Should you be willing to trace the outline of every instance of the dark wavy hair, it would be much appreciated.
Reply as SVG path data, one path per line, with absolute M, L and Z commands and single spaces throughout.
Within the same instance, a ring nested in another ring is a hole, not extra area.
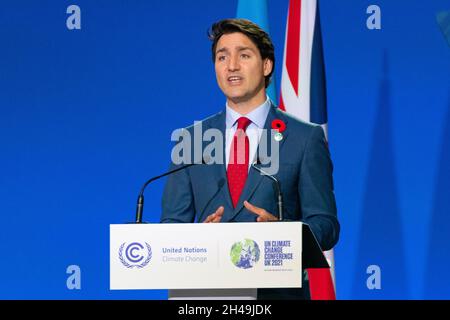
M 216 55 L 216 47 L 221 35 L 239 32 L 247 36 L 257 47 L 263 60 L 267 58 L 273 62 L 272 71 L 265 78 L 265 88 L 269 86 L 275 65 L 274 46 L 268 34 L 256 24 L 249 20 L 245 19 L 224 19 L 213 24 L 208 31 L 208 37 L 212 42 L 212 59 L 215 63 Z

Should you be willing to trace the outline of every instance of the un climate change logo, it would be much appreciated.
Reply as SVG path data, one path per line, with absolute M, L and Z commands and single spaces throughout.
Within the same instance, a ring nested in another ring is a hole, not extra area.
M 239 242 L 234 243 L 231 248 L 230 257 L 233 264 L 237 267 L 244 269 L 252 268 L 259 261 L 260 257 L 260 251 L 259 247 L 256 242 L 250 239 L 246 239 Z
M 122 244 L 119 249 L 119 258 L 121 262 L 125 267 L 130 268 L 142 268 L 146 266 L 150 261 L 152 257 L 152 250 L 150 245 L 145 241 L 145 247 L 142 243 L 134 242 L 126 246 L 126 242 Z

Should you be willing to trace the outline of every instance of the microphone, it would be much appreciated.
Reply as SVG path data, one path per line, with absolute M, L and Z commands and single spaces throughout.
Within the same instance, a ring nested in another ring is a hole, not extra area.
M 225 179 L 223 178 L 219 180 L 217 184 L 217 189 L 215 193 L 213 195 L 208 201 L 204 207 L 204 208 L 199 216 L 199 218 L 198 222 L 201 222 L 201 220 L 203 216 L 204 212 L 212 200 L 213 199 L 214 199 L 221 189 L 225 183 Z
M 268 173 L 262 169 L 257 167 L 256 165 L 261 163 L 260 159 L 258 158 L 255 162 L 251 164 L 251 167 L 259 172 L 263 175 L 267 177 L 272 180 L 277 194 L 277 200 L 278 213 L 279 221 L 284 221 L 283 208 L 283 199 L 280 184 L 278 180 L 273 176 Z
M 137 202 L 136 211 L 136 218 L 135 223 L 139 224 L 144 222 L 142 222 L 142 221 L 144 202 L 144 192 L 146 187 L 152 182 L 166 176 L 170 175 L 174 173 L 185 169 L 192 166 L 200 164 L 209 164 L 211 158 L 207 156 L 203 158 L 201 163 L 195 163 L 187 164 L 175 169 L 169 171 L 157 176 L 151 178 L 147 181 L 145 182 L 140 191 Z

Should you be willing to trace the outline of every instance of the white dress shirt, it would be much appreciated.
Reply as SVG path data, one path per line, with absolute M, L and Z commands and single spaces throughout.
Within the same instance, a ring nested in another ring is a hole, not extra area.
M 226 146 L 226 166 L 228 167 L 230 154 L 230 150 L 234 135 L 237 129 L 237 120 L 241 117 L 247 117 L 251 122 L 247 128 L 246 133 L 249 139 L 250 146 L 249 149 L 249 169 L 255 158 L 259 141 L 261 137 L 269 110 L 271 106 L 269 98 L 267 97 L 266 101 L 261 105 L 246 115 L 242 115 L 229 107 L 227 102 L 226 107 Z

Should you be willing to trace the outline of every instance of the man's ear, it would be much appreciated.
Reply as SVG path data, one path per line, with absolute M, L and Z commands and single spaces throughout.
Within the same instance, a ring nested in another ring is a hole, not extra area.
M 272 71 L 273 69 L 273 61 L 268 58 L 266 58 L 263 63 L 263 67 L 264 75 L 265 76 L 269 75 Z

